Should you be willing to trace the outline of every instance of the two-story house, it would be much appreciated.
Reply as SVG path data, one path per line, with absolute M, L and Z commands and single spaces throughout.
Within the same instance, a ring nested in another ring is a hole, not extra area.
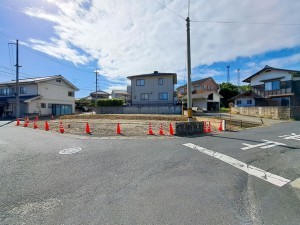
M 127 104 L 129 97 L 129 93 L 127 91 L 123 90 L 112 90 L 111 95 L 112 98 L 122 99 L 123 100 L 125 104 Z
M 275 68 L 266 65 L 263 69 L 257 72 L 246 79 L 242 82 L 250 83 L 251 90 L 236 96 L 229 100 L 234 101 L 235 107 L 256 106 L 300 106 L 300 71 L 283 69 Z
M 108 99 L 110 95 L 110 94 L 104 91 L 100 90 L 96 91 L 98 92 L 94 92 L 90 93 L 90 95 L 86 97 L 82 98 L 83 99 L 91 100 L 102 99 Z
M 126 77 L 131 80 L 131 84 L 129 93 L 131 94 L 131 105 L 174 105 L 174 85 L 177 84 L 177 73 L 159 73 L 158 71 L 154 71 L 154 73 L 137 75 Z
M 52 115 L 58 115 L 71 114 L 75 112 L 75 91 L 80 90 L 62 76 L 57 74 L 56 76 L 52 76 L 28 79 L 19 79 L 19 93 L 20 115 L 23 116 L 27 114 Z M 0 117 L 6 116 L 15 117 L 16 115 L 16 98 L 15 93 L 16 81 L 10 81 L 8 82 L 0 83 Z
M 222 97 L 219 93 L 219 86 L 212 77 L 208 77 L 200 80 L 198 80 L 191 82 L 192 92 L 192 105 L 193 107 L 197 107 L 206 110 L 219 110 L 220 108 L 220 100 Z M 187 100 L 187 85 L 183 85 L 176 88 L 178 100 L 181 100 L 183 104 L 186 104 Z

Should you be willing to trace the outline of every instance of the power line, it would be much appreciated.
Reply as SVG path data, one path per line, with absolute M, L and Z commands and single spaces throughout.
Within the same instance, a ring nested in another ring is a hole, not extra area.
M 275 23 L 259 22 L 251 22 L 235 21 L 221 21 L 217 20 L 213 21 L 205 20 L 191 20 L 191 22 L 204 23 L 212 23 L 229 24 L 240 24 L 257 25 L 264 25 L 281 26 L 300 26 L 300 24 L 298 23 Z
M 167 9 L 169 11 L 176 15 L 185 21 L 185 18 L 178 13 L 169 8 L 164 4 L 161 3 L 155 0 L 151 0 L 153 1 Z

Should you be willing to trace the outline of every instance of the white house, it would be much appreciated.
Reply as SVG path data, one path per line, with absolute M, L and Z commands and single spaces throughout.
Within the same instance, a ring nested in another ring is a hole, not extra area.
M 112 90 L 111 95 L 112 98 L 123 99 L 125 104 L 126 102 L 127 104 L 127 102 L 129 98 L 129 93 L 127 91 L 123 90 Z
M 300 106 L 300 71 L 283 69 L 271 67 L 267 65 L 264 68 L 254 74 L 243 81 L 244 82 L 250 83 L 251 90 L 244 93 L 238 95 L 229 100 L 234 102 L 235 107 L 256 106 Z
M 19 79 L 20 112 L 20 116 L 31 114 L 48 115 L 58 115 L 71 114 L 75 112 L 75 97 L 74 92 L 80 90 L 61 75 L 56 75 L 54 76 L 42 77 L 38 78 L 26 79 Z M 0 83 L 0 117 L 6 116 L 15 117 L 16 115 L 16 102 L 15 91 L 16 83 L 17 82 L 13 81 L 8 82 Z

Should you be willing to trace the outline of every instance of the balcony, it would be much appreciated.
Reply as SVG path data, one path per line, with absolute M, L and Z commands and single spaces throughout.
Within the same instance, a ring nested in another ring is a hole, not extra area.
M 252 91 L 263 98 L 267 98 L 273 96 L 290 95 L 294 94 L 292 93 L 292 89 L 290 88 L 285 88 L 277 90 L 273 90 L 267 91 L 261 89 L 253 88 L 252 86 Z

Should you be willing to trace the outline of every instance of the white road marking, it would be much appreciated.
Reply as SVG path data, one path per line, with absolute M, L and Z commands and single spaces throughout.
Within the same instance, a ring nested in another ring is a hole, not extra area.
M 68 148 L 60 151 L 59 154 L 73 154 L 81 151 L 83 149 L 79 147 L 74 147 L 76 148 Z
M 245 150 L 246 150 L 259 147 L 263 149 L 271 148 L 277 146 L 281 146 L 279 145 L 283 146 L 286 145 L 286 144 L 278 142 L 271 141 L 267 140 L 261 140 L 265 142 L 263 143 L 258 144 L 254 145 L 245 143 L 241 143 L 246 146 L 248 147 L 244 147 L 240 149 Z
M 294 133 L 289 134 L 291 135 L 283 135 L 278 137 L 281 137 L 288 140 L 289 139 L 296 140 L 300 141 L 300 134 L 298 135 Z
M 268 182 L 280 187 L 290 182 L 290 180 L 268 172 L 253 166 L 249 165 L 238 160 L 223 154 L 195 145 L 191 143 L 187 143 L 182 145 L 199 151 L 205 154 L 220 160 L 233 166 L 249 174 L 257 177 Z

